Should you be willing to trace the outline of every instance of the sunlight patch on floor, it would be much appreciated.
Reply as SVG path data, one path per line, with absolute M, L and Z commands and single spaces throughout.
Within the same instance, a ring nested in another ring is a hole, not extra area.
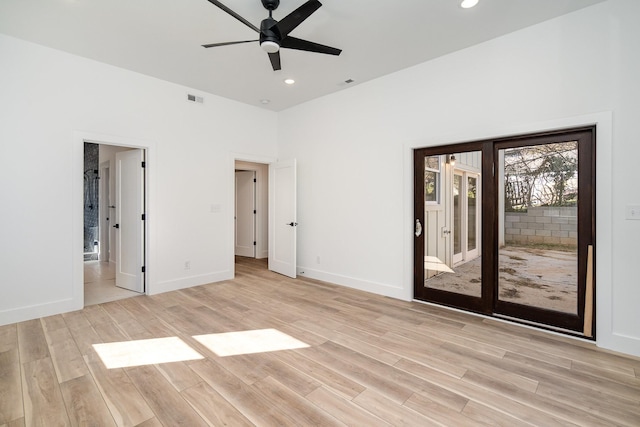
M 165 338 L 94 344 L 94 348 L 107 368 L 111 369 L 182 361 L 203 359 L 204 357 L 188 345 L 183 341 L 177 337 L 168 337 Z
M 201 335 L 193 337 L 220 357 L 277 351 L 304 348 L 309 347 L 309 345 L 275 329 L 263 329 L 261 330 L 253 330 L 213 334 Z

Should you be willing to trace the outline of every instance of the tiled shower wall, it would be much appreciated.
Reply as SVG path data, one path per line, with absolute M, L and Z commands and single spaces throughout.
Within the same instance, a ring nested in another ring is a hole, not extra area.
M 99 145 L 85 142 L 84 149 L 84 253 L 93 253 L 95 244 L 98 240 L 99 210 L 99 176 L 98 172 L 99 164 Z M 97 259 L 97 254 L 89 256 L 85 255 L 85 260 L 90 259 Z

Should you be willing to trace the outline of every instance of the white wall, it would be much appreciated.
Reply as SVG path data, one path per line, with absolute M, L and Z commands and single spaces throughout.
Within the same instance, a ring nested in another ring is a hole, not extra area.
M 597 185 L 597 331 L 598 345 L 640 356 L 640 286 L 636 267 L 639 262 L 640 221 L 625 221 L 625 204 L 640 204 L 640 193 L 634 180 L 627 179 L 640 152 L 636 122 L 640 114 L 640 52 L 638 48 L 640 3 L 635 0 L 612 0 L 547 22 L 284 111 L 279 114 L 279 157 L 298 159 L 298 265 L 305 275 L 404 299 L 412 298 L 413 214 L 411 148 L 445 144 L 598 122 Z
M 205 98 L 204 104 L 187 103 L 187 88 L 12 38 L 0 35 L 0 194 L 2 201 L 0 214 L 0 324 L 82 308 L 82 185 L 83 139 L 109 144 L 147 148 L 148 253 L 147 257 L 148 291 L 154 293 L 233 277 L 233 204 L 233 169 L 232 152 L 250 153 L 258 157 L 274 157 L 276 152 L 276 114 L 204 93 L 196 93 Z M 184 270 L 184 260 L 190 260 L 191 270 Z

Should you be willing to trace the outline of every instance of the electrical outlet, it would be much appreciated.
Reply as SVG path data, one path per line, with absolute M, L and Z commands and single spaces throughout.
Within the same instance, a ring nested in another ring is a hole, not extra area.
M 628 205 L 626 211 L 626 219 L 629 220 L 640 220 L 640 205 Z
M 191 267 L 190 261 L 188 260 L 184 262 L 184 268 L 185 270 L 189 270 Z

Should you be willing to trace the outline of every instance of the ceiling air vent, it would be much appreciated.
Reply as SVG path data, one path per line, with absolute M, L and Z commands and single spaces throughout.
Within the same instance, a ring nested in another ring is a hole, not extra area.
M 187 100 L 191 102 L 195 102 L 200 103 L 202 104 L 204 100 L 203 97 L 194 95 L 192 94 L 187 94 Z

